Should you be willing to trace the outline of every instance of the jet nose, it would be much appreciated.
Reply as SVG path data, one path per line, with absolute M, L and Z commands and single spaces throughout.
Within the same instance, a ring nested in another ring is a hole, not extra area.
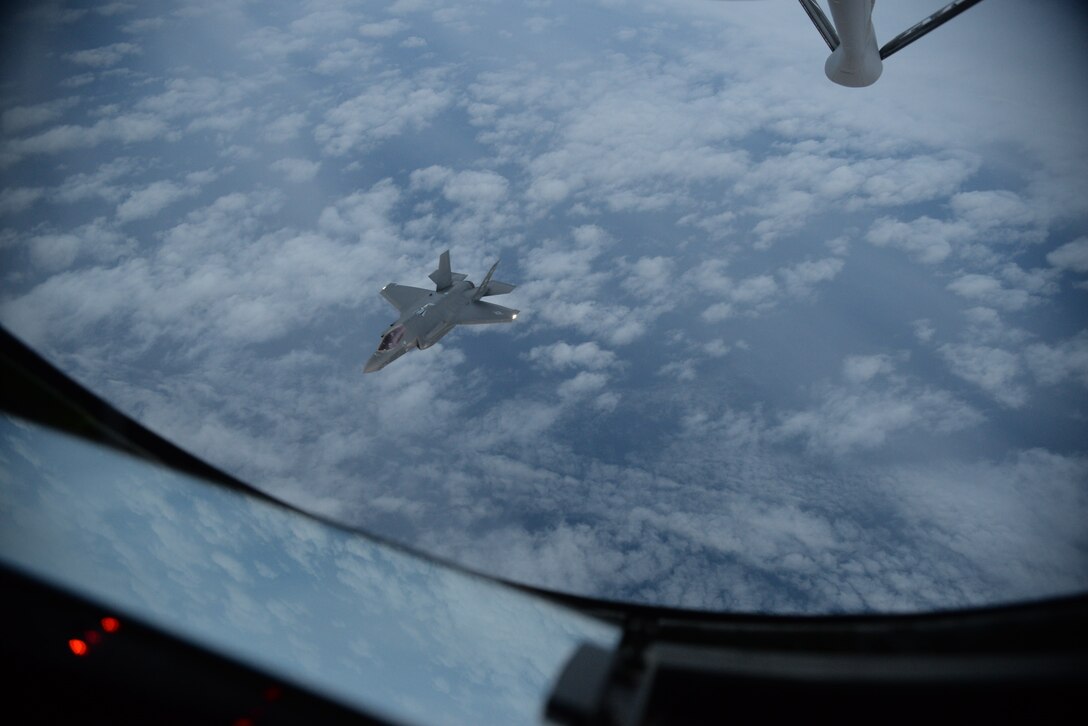
M 364 368 L 364 372 L 367 373 L 373 372 L 378 370 L 383 367 L 383 362 L 380 358 L 378 353 L 376 353 L 370 357 Z

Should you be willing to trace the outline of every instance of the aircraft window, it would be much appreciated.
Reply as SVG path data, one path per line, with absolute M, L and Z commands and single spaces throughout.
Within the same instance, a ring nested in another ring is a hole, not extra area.
M 915 25 L 949 2 L 821 3 L 730 2 L 294 2 L 162 3 L 19 2 L 0 27 L 0 324 L 96 393 L 199 457 L 295 506 L 505 579 L 580 595 L 716 611 L 771 613 L 912 612 L 1001 603 L 1088 590 L 1088 157 L 1085 19 L 1077 3 L 962 2 L 944 26 Z M 461 312 L 443 294 L 464 280 L 488 293 Z M 424 311 L 419 342 L 395 323 Z
M 378 349 L 380 351 L 388 350 L 400 343 L 404 336 L 405 330 L 405 326 L 398 326 L 383 337 Z
M 258 670 L 395 723 L 538 723 L 554 677 L 576 648 L 587 641 L 610 649 L 618 642 L 615 628 L 501 585 L 427 561 L 273 504 L 0 414 L 5 474 L 0 479 L 0 563 L 95 601 L 110 610 L 252 666 Z M 87 716 L 95 719 L 94 703 L 87 703 Z

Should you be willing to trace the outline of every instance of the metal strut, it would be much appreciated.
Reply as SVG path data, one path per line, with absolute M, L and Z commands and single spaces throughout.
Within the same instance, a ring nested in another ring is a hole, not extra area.
M 897 36 L 883 46 L 880 50 L 880 58 L 883 60 L 976 4 L 982 0 L 955 0 Z
M 833 24 L 827 17 L 822 10 L 816 0 L 799 0 L 801 5 L 832 52 L 842 43 Z

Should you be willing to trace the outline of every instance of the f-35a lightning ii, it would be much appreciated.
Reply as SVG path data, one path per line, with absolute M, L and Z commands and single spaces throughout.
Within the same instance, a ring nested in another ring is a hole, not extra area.
M 439 267 L 428 276 L 436 285 L 435 291 L 391 283 L 382 288 L 381 293 L 401 314 L 398 320 L 391 324 L 383 334 L 377 350 L 366 363 L 365 372 L 373 372 L 381 369 L 413 348 L 427 349 L 458 325 L 469 325 L 512 322 L 520 311 L 481 301 L 482 297 L 508 293 L 514 289 L 515 285 L 491 280 L 499 261 L 494 264 L 478 287 L 466 279 L 466 274 L 451 272 L 449 250 L 440 255 Z

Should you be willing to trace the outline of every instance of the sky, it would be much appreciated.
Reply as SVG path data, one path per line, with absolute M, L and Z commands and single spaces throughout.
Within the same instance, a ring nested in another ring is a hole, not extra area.
M 0 322 L 75 378 L 180 446 L 288 503 L 507 580 L 609 599 L 738 612 L 906 612 L 1014 601 L 1088 590 L 1088 149 L 1082 11 L 1072 3 L 987 0 L 886 61 L 882 78 L 865 90 L 836 87 L 822 74 L 827 49 L 798 4 L 785 2 L 398 1 L 34 4 L 9 16 L 0 35 Z M 377 293 L 388 281 L 422 287 L 447 248 L 455 269 L 477 281 L 497 258 L 496 278 L 518 286 L 496 302 L 522 310 L 515 324 L 457 329 L 432 349 L 411 352 L 375 375 L 361 370 L 396 311 Z M 878 3 L 873 22 L 882 43 L 944 3 Z

